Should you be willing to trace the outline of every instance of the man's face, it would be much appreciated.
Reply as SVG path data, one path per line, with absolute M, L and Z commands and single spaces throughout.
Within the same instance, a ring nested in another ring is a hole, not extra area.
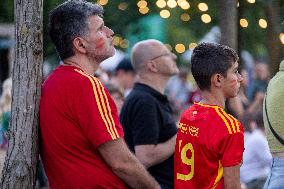
M 230 68 L 229 68 L 227 72 L 227 76 L 225 77 L 224 78 L 222 85 L 223 91 L 225 95 L 226 98 L 231 98 L 237 96 L 238 91 L 239 93 L 240 84 L 243 79 L 241 75 L 239 74 L 238 69 L 238 64 L 236 61 L 235 64 L 234 62 Z
M 156 63 L 157 68 L 162 75 L 168 76 L 172 76 L 180 72 L 179 71 L 179 70 L 176 63 L 176 55 L 169 51 L 166 47 L 166 46 L 159 44 L 156 49 L 157 49 L 155 55 L 156 53 L 156 56 L 152 58 L 152 61 Z
M 111 29 L 104 25 L 104 22 L 102 18 L 98 16 L 92 16 L 88 19 L 88 23 L 89 31 L 87 35 L 84 38 L 86 42 L 85 48 L 87 52 L 88 57 L 95 59 L 98 63 L 114 55 L 115 51 L 113 44 L 113 40 L 112 36 L 114 33 Z

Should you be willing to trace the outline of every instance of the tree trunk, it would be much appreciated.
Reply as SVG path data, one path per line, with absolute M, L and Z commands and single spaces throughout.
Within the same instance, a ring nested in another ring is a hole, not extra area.
M 35 188 L 36 182 L 38 155 L 39 150 L 38 137 L 39 112 L 40 89 L 42 81 L 42 56 L 43 52 L 42 47 L 42 12 L 43 0 L 15 0 L 14 3 L 15 12 L 14 12 L 16 24 L 15 31 L 16 46 L 15 47 L 15 61 L 13 67 L 12 78 L 13 82 L 11 119 L 8 133 L 9 141 L 9 145 L 2 174 L 2 178 L 0 188 L 5 189 L 28 189 Z
M 228 46 L 232 48 L 238 53 L 238 18 L 237 1 L 235 0 L 220 0 L 218 1 L 219 5 L 219 15 L 220 21 L 221 39 L 220 43 Z M 226 110 L 230 113 L 231 113 L 238 118 L 241 119 L 244 110 L 240 103 L 239 97 L 237 95 L 237 97 L 229 99 L 226 103 Z
M 238 43 L 237 39 L 238 35 L 238 25 L 237 2 L 236 0 L 219 0 L 219 15 L 220 21 L 221 39 L 221 43 L 230 47 L 237 51 L 238 51 Z
M 278 71 L 282 53 L 282 46 L 279 38 L 280 30 L 280 25 L 279 18 L 278 18 L 280 14 L 279 11 L 279 6 L 280 8 L 279 2 L 269 1 L 265 2 L 264 3 L 264 7 L 265 13 L 267 17 L 268 26 L 267 27 L 266 40 L 268 52 L 268 57 L 270 72 L 272 76 Z

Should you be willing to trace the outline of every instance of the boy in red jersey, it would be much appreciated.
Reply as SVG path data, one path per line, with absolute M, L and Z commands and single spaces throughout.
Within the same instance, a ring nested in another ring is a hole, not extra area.
M 226 99 L 231 98 L 236 96 L 238 92 L 242 78 L 238 71 L 238 56 L 234 50 L 226 46 L 212 43 L 201 43 L 194 49 L 191 60 L 192 66 L 192 73 L 197 84 L 202 92 L 203 100 L 199 103 L 194 104 L 184 112 L 180 120 L 175 150 L 175 189 L 187 188 L 194 189 L 224 189 L 240 189 L 240 169 L 244 147 L 244 143 L 243 128 L 238 120 L 224 111 L 225 103 Z

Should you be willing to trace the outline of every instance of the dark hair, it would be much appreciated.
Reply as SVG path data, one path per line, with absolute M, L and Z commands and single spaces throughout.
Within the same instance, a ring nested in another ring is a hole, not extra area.
M 129 71 L 134 72 L 133 65 L 132 67 L 131 60 L 128 58 L 123 58 L 118 64 L 115 69 L 115 73 L 116 72 L 120 70 L 123 70 L 127 72 Z
M 225 77 L 226 77 L 226 73 L 228 69 L 232 66 L 233 63 L 239 60 L 237 53 L 231 48 L 227 46 L 215 43 L 200 43 L 193 51 L 193 53 L 191 58 L 191 62 L 192 66 L 191 68 L 193 76 L 198 86 L 201 90 L 210 89 L 211 83 L 211 76 L 217 73 L 221 74 Z
M 88 21 L 87 23 L 89 17 L 95 15 L 102 16 L 103 12 L 103 8 L 100 5 L 91 3 L 83 0 L 68 0 L 58 6 L 50 12 L 49 19 L 49 34 L 52 40 L 61 59 L 64 59 L 74 55 L 72 41 L 75 37 L 87 35 L 88 31 Z

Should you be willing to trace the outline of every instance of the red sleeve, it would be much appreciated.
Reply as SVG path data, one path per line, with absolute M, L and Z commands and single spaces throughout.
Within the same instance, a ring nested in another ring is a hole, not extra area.
M 108 141 L 123 137 L 123 132 L 122 127 L 120 123 L 115 103 L 108 92 L 100 81 L 96 78 L 79 71 L 82 76 L 80 84 L 81 85 L 79 90 L 76 90 L 76 94 L 73 95 L 74 99 L 73 105 L 74 109 L 74 115 L 77 119 L 78 125 L 93 144 L 96 147 Z
M 224 132 L 221 132 L 217 138 L 216 143 L 217 151 L 220 157 L 223 167 L 228 167 L 237 165 L 241 163 L 242 161 L 243 154 L 244 148 L 244 138 L 243 129 L 242 125 L 238 122 L 239 126 L 239 132 L 237 129 L 236 131 L 231 133 L 231 134 L 226 131 L 228 130 L 224 130 Z

